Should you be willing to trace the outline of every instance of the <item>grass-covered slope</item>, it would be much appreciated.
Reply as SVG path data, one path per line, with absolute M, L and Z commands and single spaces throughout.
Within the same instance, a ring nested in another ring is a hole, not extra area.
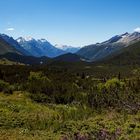
M 140 139 L 139 135 L 140 131 L 140 121 L 139 123 L 140 116 L 140 112 L 132 115 L 121 112 L 119 113 L 114 110 L 105 111 L 101 113 L 97 113 L 86 107 L 82 108 L 78 106 L 70 105 L 59 105 L 51 104 L 45 105 L 36 103 L 32 101 L 28 98 L 27 93 L 16 92 L 12 95 L 6 95 L 0 92 L 0 140 L 32 140 L 73 140 L 91 140 L 97 139 L 101 140 L 110 139 L 116 140 L 114 139 L 119 139 L 136 140 Z
M 2 59 L 0 59 L 0 65 L 24 65 L 24 64 L 11 61 L 8 60 L 4 58 Z
M 0 59 L 6 58 L 7 60 L 12 61 L 16 63 L 16 62 L 19 63 L 27 64 L 32 65 L 36 65 L 45 64 L 49 62 L 50 60 L 50 58 L 46 57 L 42 57 L 38 58 L 40 57 L 28 56 L 21 55 L 14 53 L 7 53 L 3 55 L 0 55 Z

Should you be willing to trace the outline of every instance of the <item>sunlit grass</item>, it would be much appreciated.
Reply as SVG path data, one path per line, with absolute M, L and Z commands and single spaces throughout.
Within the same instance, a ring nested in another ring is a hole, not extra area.
M 19 92 L 15 92 L 11 95 L 6 95 L 0 92 L 0 139 L 3 140 L 28 140 L 32 139 L 35 140 L 59 140 L 60 138 L 67 137 L 70 139 L 74 138 L 74 135 L 79 134 L 79 137 L 86 136 L 90 137 L 92 139 L 100 138 L 100 135 L 105 134 L 108 139 L 115 137 L 118 139 L 125 139 L 138 140 L 140 131 L 140 112 L 134 115 L 128 114 L 125 112 L 121 112 L 119 113 L 113 109 L 108 110 L 101 113 L 98 113 L 92 110 L 87 107 L 81 107 L 77 105 L 66 105 L 44 104 L 39 104 L 32 101 L 27 97 L 27 93 Z

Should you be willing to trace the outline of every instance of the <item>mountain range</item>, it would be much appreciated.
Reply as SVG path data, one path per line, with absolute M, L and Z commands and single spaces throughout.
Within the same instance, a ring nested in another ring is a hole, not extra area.
M 117 35 L 104 42 L 86 46 L 82 48 L 78 48 L 65 45 L 56 45 L 54 46 L 45 39 L 35 39 L 31 37 L 25 37 L 27 38 L 20 37 L 16 40 L 9 36 L 4 34 L 0 34 L 0 59 L 5 58 L 11 61 L 14 61 L 27 64 L 46 64 L 54 61 L 75 62 L 85 61 L 89 63 L 90 62 L 104 62 L 102 61 L 111 62 L 114 60 L 114 62 L 118 62 L 120 57 L 121 58 L 125 61 L 126 57 L 129 61 L 129 58 L 133 59 L 137 59 L 136 64 L 138 61 L 140 48 L 140 34 L 139 32 L 135 32 L 133 33 L 126 33 L 119 35 Z
M 76 47 L 65 45 L 60 45 L 56 44 L 55 47 L 58 48 L 59 48 L 64 51 L 68 53 L 75 53 L 79 51 L 80 49 L 80 47 Z
M 110 64 L 115 65 L 122 66 L 129 65 L 133 66 L 134 65 L 140 65 L 140 41 L 139 41 L 135 43 L 134 43 L 131 45 L 122 49 L 116 53 L 114 53 L 111 55 L 110 55 L 104 59 L 99 62 L 100 63 Z
M 8 52 L 10 51 L 11 53 L 10 49 L 11 51 L 11 48 L 13 48 L 21 54 L 26 55 L 32 55 L 21 46 L 20 45 L 18 42 L 11 37 L 9 37 L 9 36 L 4 34 L 0 34 L 0 40 L 1 38 L 4 42 L 8 43 L 11 47 L 9 47 L 9 51 Z
M 51 44 L 45 39 L 40 39 L 36 40 L 36 39 L 30 37 L 26 38 L 21 37 L 17 39 L 17 41 L 23 49 L 24 49 L 29 52 L 32 56 L 39 57 L 46 56 L 51 58 L 56 57 L 60 55 L 65 54 L 66 52 L 62 50 L 57 48 Z
M 22 54 L 28 56 L 32 56 L 39 57 L 46 56 L 51 58 L 56 57 L 63 54 L 69 53 L 73 53 L 77 52 L 80 48 L 78 47 L 74 47 L 65 45 L 61 45 L 61 48 L 60 45 L 56 45 L 54 46 L 45 39 L 35 39 L 31 37 L 24 37 L 26 38 L 20 37 L 17 39 L 16 40 L 11 37 L 8 37 L 10 36 L 4 34 L 0 34 L 0 38 L 4 40 Z
M 91 61 L 97 61 L 101 60 L 110 55 L 116 52 L 116 53 L 120 50 L 126 47 L 127 47 L 132 44 L 135 43 L 140 40 L 140 34 L 139 32 L 135 32 L 131 34 L 127 33 L 121 35 L 117 35 L 108 40 L 104 42 L 91 45 L 86 46 L 79 50 L 76 54 L 89 59 Z
M 30 37 L 26 38 L 20 37 L 19 38 L 15 40 L 7 35 L 3 34 L 0 34 L 0 59 L 6 58 L 7 59 L 11 61 L 27 64 L 31 65 L 40 64 L 45 64 L 54 61 L 59 61 L 63 60 L 63 55 L 66 62 L 67 60 L 68 62 L 73 61 L 79 61 L 81 60 L 79 56 L 70 52 L 73 50 L 73 47 L 71 51 L 67 51 L 59 48 L 57 48 L 49 43 L 47 40 L 43 39 L 37 40 Z M 68 47 L 69 49 L 70 50 L 70 47 Z

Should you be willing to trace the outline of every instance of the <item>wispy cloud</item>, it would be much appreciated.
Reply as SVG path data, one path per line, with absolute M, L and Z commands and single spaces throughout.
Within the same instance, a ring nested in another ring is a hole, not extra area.
M 6 31 L 14 31 L 16 29 L 12 28 L 7 28 Z
M 135 32 L 140 32 L 140 27 L 136 27 L 138 28 L 134 29 Z

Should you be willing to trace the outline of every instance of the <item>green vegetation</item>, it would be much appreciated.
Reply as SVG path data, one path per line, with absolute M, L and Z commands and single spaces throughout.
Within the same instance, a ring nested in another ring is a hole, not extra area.
M 0 59 L 0 64 L 3 65 L 18 65 L 16 64 L 20 65 L 24 65 L 23 64 L 11 61 L 8 60 L 8 59 L 2 58 L 4 59 Z
M 123 139 L 138 140 L 140 131 L 140 121 L 139 123 L 140 115 L 140 111 L 135 114 L 128 114 L 124 111 L 118 112 L 114 109 L 105 110 L 101 113 L 94 111 L 87 107 L 82 107 L 78 105 L 64 105 L 48 104 L 44 104 L 44 105 L 36 103 L 32 101 L 27 97 L 27 93 L 16 92 L 12 95 L 7 96 L 1 93 L 0 96 L 0 131 L 1 139 L 5 139 L 9 140 L 14 139 L 33 139 L 37 140 L 39 139 L 44 140 L 48 139 L 52 140 L 67 139 L 79 139 L 83 137 L 83 139 Z
M 8 83 L 3 81 L 4 80 L 0 80 L 0 92 L 3 92 L 9 94 L 7 93 L 12 94 L 13 93 L 14 87 Z
M 0 139 L 5 140 L 26 140 L 30 139 L 37 140 L 106 140 L 139 140 L 140 126 L 140 87 L 139 68 L 137 67 L 126 69 L 127 67 L 123 68 L 118 72 L 116 72 L 115 67 L 101 66 L 91 66 L 87 68 L 87 65 L 81 68 L 76 66 L 72 69 L 67 65 L 59 66 L 55 65 L 51 66 L 22 66 L 16 65 L 14 66 L 0 66 Z M 106 70 L 110 71 L 106 76 Z M 96 74 L 98 70 L 98 74 Z

